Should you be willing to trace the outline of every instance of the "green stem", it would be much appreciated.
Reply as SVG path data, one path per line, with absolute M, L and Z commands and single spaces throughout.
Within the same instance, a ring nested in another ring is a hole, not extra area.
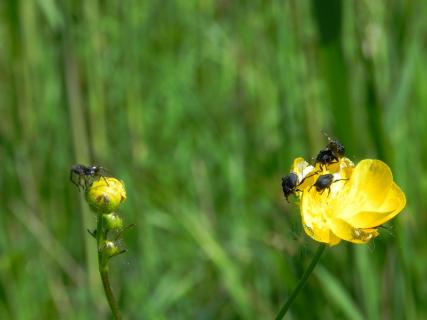
M 99 215 L 98 218 L 96 234 L 97 242 L 98 254 L 98 258 L 99 272 L 102 280 L 104 291 L 113 315 L 116 320 L 122 320 L 121 316 L 117 301 L 116 300 L 112 291 L 109 279 L 109 273 L 108 262 L 109 258 L 105 255 L 105 251 L 104 249 L 106 237 L 106 232 L 102 225 L 102 215 Z
M 284 305 L 282 307 L 277 315 L 275 319 L 277 320 L 281 320 L 285 315 L 296 298 L 300 291 L 306 283 L 308 279 L 321 257 L 327 245 L 322 243 L 323 244 L 320 244 L 316 252 L 316 253 L 307 269 L 305 271 L 302 277 L 293 291 L 291 295 Z

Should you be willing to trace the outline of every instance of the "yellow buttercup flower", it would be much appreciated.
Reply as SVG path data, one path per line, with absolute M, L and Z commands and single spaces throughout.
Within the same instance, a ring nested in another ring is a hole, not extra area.
M 126 200 L 126 192 L 124 182 L 112 177 L 101 177 L 95 181 L 91 184 L 86 192 L 86 198 L 89 205 L 94 212 L 102 214 L 111 213 L 115 211 L 120 205 L 120 204 Z
M 394 181 L 390 168 L 383 162 L 379 160 L 367 159 L 360 162 L 355 166 L 349 159 L 342 157 L 339 161 L 322 167 L 318 165 L 315 167 L 311 166 L 302 158 L 296 158 L 291 171 L 297 174 L 300 182 L 296 194 L 300 199 L 300 208 L 304 230 L 314 240 L 332 245 L 336 245 L 342 240 L 358 243 L 365 243 L 379 235 L 378 227 L 385 223 L 402 211 L 406 204 L 405 195 Z

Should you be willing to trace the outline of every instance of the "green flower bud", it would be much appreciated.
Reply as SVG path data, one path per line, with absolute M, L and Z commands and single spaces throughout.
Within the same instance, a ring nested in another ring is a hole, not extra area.
M 103 227 L 105 230 L 109 230 L 120 229 L 123 227 L 123 222 L 121 218 L 116 214 L 112 213 L 108 214 L 104 214 L 102 215 L 103 223 Z
M 111 241 L 105 241 L 105 244 L 103 252 L 107 257 L 110 257 L 118 253 L 119 250 L 115 243 Z
M 125 187 L 123 182 L 117 179 L 110 177 L 102 177 L 97 180 L 93 182 L 86 192 L 86 199 L 91 209 L 95 212 L 101 214 L 111 213 L 115 211 L 120 205 L 120 204 L 126 200 L 126 192 Z

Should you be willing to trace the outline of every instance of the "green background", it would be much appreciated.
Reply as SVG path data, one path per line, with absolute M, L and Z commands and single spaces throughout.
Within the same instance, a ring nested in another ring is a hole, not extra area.
M 127 183 L 128 201 L 119 209 L 126 223 L 137 224 L 123 237 L 127 253 L 112 260 L 112 282 L 124 316 L 129 319 L 272 319 L 304 271 L 318 245 L 302 231 L 297 205 L 285 203 L 280 184 L 295 157 L 312 158 L 327 142 L 321 130 L 341 139 L 351 159 L 378 158 L 388 163 L 407 197 L 407 207 L 368 245 L 341 244 L 327 250 L 308 283 L 292 307 L 288 319 L 422 319 L 427 317 L 427 207 L 426 144 L 427 98 L 427 3 L 423 1 L 229 1 L 147 1 L 7 0 L 0 3 L 0 319 L 105 319 L 110 316 L 97 272 L 95 242 L 85 230 L 95 226 L 95 218 L 69 179 L 69 168 L 76 163 L 103 165 Z

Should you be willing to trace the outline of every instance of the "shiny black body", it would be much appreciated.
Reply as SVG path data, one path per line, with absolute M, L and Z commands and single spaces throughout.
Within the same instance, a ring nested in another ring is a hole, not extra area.
M 331 184 L 336 182 L 344 180 L 349 180 L 347 179 L 342 179 L 334 180 L 334 176 L 331 174 L 325 174 L 319 176 L 314 184 L 310 187 L 309 192 L 313 186 L 314 187 L 315 187 L 317 192 L 320 192 L 321 194 L 327 189 L 328 191 L 328 195 L 330 192 L 330 188 Z
M 331 150 L 331 151 L 337 159 L 338 158 L 343 157 L 345 154 L 345 147 L 337 140 L 333 138 L 328 137 L 328 144 L 326 149 Z
M 338 158 L 330 149 L 326 148 L 326 149 L 320 151 L 315 160 L 316 165 L 318 163 L 319 163 L 321 167 L 333 163 L 338 162 Z
M 330 186 L 333 182 L 334 176 L 331 174 L 326 174 L 324 175 L 320 175 L 313 186 L 316 187 L 316 191 L 321 192 L 322 192 L 326 189 L 330 188 Z
M 327 135 L 328 141 L 328 143 L 325 149 L 321 150 L 318 155 L 317 155 L 315 160 L 315 164 L 320 164 L 320 167 L 325 166 L 329 164 L 338 162 L 340 158 L 344 156 L 345 154 L 345 147 L 337 140 L 328 136 Z
M 74 184 L 79 188 L 85 189 L 89 187 L 92 182 L 97 179 L 105 176 L 106 171 L 103 167 L 99 166 L 94 166 L 94 165 L 87 167 L 80 164 L 76 164 L 71 167 L 70 172 L 70 181 Z
M 284 177 L 282 177 L 282 189 L 287 202 L 289 202 L 288 198 L 290 195 L 295 193 L 296 190 L 297 192 L 297 187 L 299 184 L 298 177 L 296 173 L 291 172 L 291 173 Z

